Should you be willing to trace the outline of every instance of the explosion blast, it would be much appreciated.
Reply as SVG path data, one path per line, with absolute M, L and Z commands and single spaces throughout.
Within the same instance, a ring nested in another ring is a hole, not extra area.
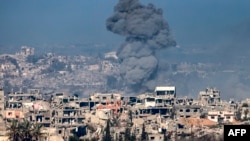
M 152 85 L 154 84 L 155 78 L 157 74 L 158 64 L 158 60 L 155 55 L 155 50 L 166 48 L 172 46 L 177 46 L 175 41 L 170 34 L 169 26 L 167 22 L 163 17 L 163 13 L 162 9 L 157 9 L 153 4 L 149 4 L 146 6 L 140 4 L 138 0 L 120 0 L 116 6 L 115 6 L 113 15 L 107 19 L 106 24 L 107 29 L 112 32 L 126 37 L 125 41 L 120 47 L 117 52 L 117 56 L 118 56 L 121 62 L 121 77 L 125 84 L 128 89 L 134 92 L 144 92 L 148 90 L 152 90 Z

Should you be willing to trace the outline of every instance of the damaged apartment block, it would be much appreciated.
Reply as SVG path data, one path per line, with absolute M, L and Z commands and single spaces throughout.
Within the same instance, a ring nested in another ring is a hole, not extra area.
M 0 90 L 0 111 L 2 116 L 0 125 L 8 125 L 12 119 L 22 120 L 26 119 L 32 123 L 38 123 L 42 125 L 47 139 L 51 136 L 58 136 L 67 141 L 70 136 L 76 136 L 82 139 L 101 139 L 105 133 L 106 126 L 109 120 L 111 137 L 115 140 L 128 139 L 128 133 L 130 138 L 135 138 L 138 140 L 142 138 L 154 141 L 162 141 L 167 138 L 171 140 L 178 138 L 189 138 L 192 136 L 201 137 L 216 131 L 211 131 L 205 126 L 226 122 L 234 122 L 236 110 L 238 109 L 238 104 L 232 100 L 228 102 L 220 99 L 220 91 L 216 90 L 212 88 L 208 88 L 204 91 L 200 91 L 198 95 L 198 99 L 194 99 L 186 97 L 176 97 L 176 86 L 157 86 L 152 93 L 145 93 L 133 96 L 127 96 L 120 93 L 95 93 L 89 94 L 89 97 L 81 98 L 76 94 L 70 95 L 63 91 L 52 94 L 50 98 L 45 99 L 39 89 L 30 89 L 26 92 L 21 91 L 13 93 L 9 93 L 7 98 L 4 95 L 4 91 Z M 147 135 L 142 137 L 142 133 Z M 7 130 L 1 128 L 2 131 Z M 220 133 L 220 129 L 216 132 Z M 241 104 L 245 106 L 246 104 Z

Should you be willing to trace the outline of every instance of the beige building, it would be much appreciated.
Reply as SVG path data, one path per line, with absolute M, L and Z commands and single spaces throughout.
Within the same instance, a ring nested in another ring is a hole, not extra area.
M 208 119 L 210 120 L 218 123 L 223 122 L 233 122 L 235 120 L 235 116 L 234 112 L 224 111 L 209 111 L 208 114 Z
M 200 91 L 198 97 L 199 102 L 200 100 L 200 105 L 205 106 L 215 106 L 220 104 L 221 100 L 220 95 L 220 91 L 213 88 L 208 88 L 204 91 Z
M 24 113 L 22 111 L 18 110 L 6 110 L 5 113 L 5 118 L 8 119 L 23 119 L 24 117 Z
M 200 118 L 201 112 L 201 107 L 197 105 L 179 105 L 174 107 L 176 107 L 176 115 L 177 119 L 180 118 L 191 118 L 189 117 L 196 118 Z

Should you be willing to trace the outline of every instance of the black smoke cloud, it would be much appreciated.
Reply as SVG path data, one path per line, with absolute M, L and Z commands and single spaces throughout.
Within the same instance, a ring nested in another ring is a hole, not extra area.
M 133 92 L 141 92 L 149 90 L 152 90 L 157 74 L 158 64 L 158 60 L 155 55 L 155 51 L 159 49 L 163 49 L 172 46 L 176 46 L 176 42 L 170 34 L 169 26 L 167 22 L 163 17 L 163 10 L 155 8 L 154 4 L 149 4 L 146 6 L 140 4 L 138 0 L 120 0 L 114 9 L 114 14 L 106 20 L 106 25 L 107 29 L 112 32 L 126 37 L 125 41 L 120 47 L 117 52 L 118 57 L 121 61 L 121 76 L 127 88 Z

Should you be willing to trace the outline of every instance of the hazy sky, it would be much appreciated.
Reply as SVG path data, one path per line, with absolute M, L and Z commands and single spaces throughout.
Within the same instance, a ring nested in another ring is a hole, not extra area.
M 99 43 L 110 44 L 122 42 L 125 39 L 106 30 L 105 21 L 112 13 L 114 7 L 118 0 L 0 0 L 0 52 L 4 47 L 13 46 L 29 45 L 54 44 L 65 44 L 88 43 Z M 181 47 L 187 47 L 194 45 L 198 45 L 200 46 L 216 42 L 236 28 L 245 23 L 250 23 L 250 0 L 141 0 L 141 3 L 147 4 L 151 2 L 157 7 L 163 9 L 164 15 L 169 23 L 172 32 L 176 40 Z
M 0 54 L 10 50 L 19 50 L 21 45 L 26 45 L 37 48 L 41 48 L 46 47 L 49 51 L 56 44 L 62 45 L 87 44 L 105 44 L 115 50 L 124 41 L 124 37 L 117 35 L 106 30 L 106 19 L 112 15 L 114 7 L 119 0 L 0 0 Z M 152 3 L 158 8 L 163 8 L 164 16 L 168 22 L 172 33 L 177 43 L 181 48 L 168 49 L 161 52 L 163 56 L 167 56 L 167 61 L 175 61 L 179 59 L 186 61 L 189 59 L 200 62 L 205 61 L 211 61 L 228 65 L 228 69 L 237 70 L 231 64 L 241 65 L 241 70 L 249 71 L 250 62 L 248 57 L 243 61 L 238 59 L 250 56 L 250 0 L 140 0 L 144 4 Z M 203 88 L 208 83 L 213 85 L 218 83 L 218 87 L 223 90 L 235 95 L 234 91 L 239 90 L 245 95 L 249 94 L 249 86 L 250 80 L 246 79 L 246 84 L 241 83 L 242 78 L 248 78 L 243 74 L 241 78 L 234 74 L 231 76 L 211 78 L 211 82 L 205 82 Z M 179 54 L 170 53 L 175 51 Z M 201 82 L 192 83 L 193 85 Z

